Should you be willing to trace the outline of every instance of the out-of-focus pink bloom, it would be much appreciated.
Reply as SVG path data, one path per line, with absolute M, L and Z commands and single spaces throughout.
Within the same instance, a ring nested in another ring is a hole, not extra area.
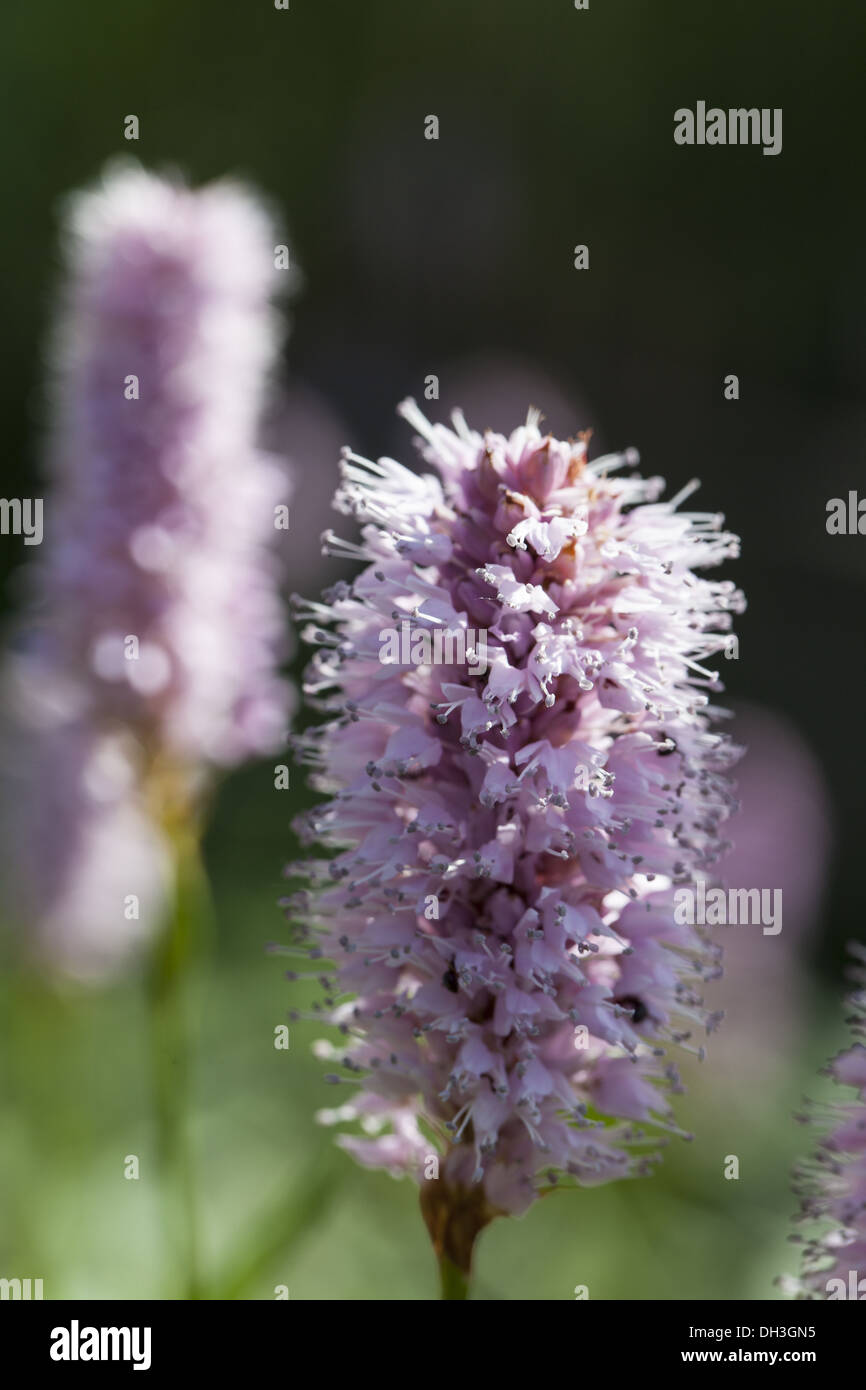
M 255 436 L 277 336 L 271 301 L 279 282 L 270 220 L 248 193 L 227 183 L 193 191 L 132 166 L 111 174 L 102 187 L 73 199 L 68 216 L 68 293 L 57 339 L 57 379 L 50 497 L 46 509 L 46 556 L 34 579 L 43 619 L 36 654 L 40 667 L 78 681 L 100 720 L 114 716 L 180 759 L 230 764 L 279 744 L 287 717 L 287 687 L 274 673 L 283 630 L 273 554 L 276 508 L 288 501 L 288 478 L 276 459 L 258 452 Z
M 726 885 L 770 889 L 781 888 L 784 895 L 784 927 L 777 944 L 792 948 L 813 925 L 822 894 L 833 837 L 833 816 L 825 776 L 818 758 L 795 727 L 780 712 L 742 701 L 736 704 L 734 727 L 738 743 L 746 750 L 736 772 L 739 807 L 729 823 L 728 832 L 733 844 L 725 859 L 722 877 Z M 752 964 L 756 957 L 747 933 L 740 933 L 738 940 Z M 737 933 L 731 932 L 725 939 L 727 947 Z
M 666 1092 L 679 1086 L 666 1050 L 714 1023 L 702 1007 L 701 983 L 718 972 L 717 957 L 693 927 L 674 922 L 673 887 L 714 865 L 723 848 L 718 829 L 734 805 L 726 773 L 736 751 L 713 727 L 708 691 L 720 688 L 704 661 L 721 651 L 742 598 L 730 581 L 712 582 L 695 573 L 738 552 L 719 515 L 678 510 L 695 485 L 662 503 L 663 481 L 638 477 L 635 451 L 588 461 L 585 439 L 562 441 L 541 434 L 536 411 L 510 436 L 474 433 L 456 412 L 453 429 L 430 425 L 411 401 L 401 411 L 421 435 L 423 456 L 439 473 L 417 476 L 389 458 L 372 463 L 347 452 L 336 506 L 363 524 L 359 547 L 327 537 L 328 549 L 366 562 L 355 582 L 335 585 L 321 604 L 298 602 L 307 640 L 319 645 L 306 689 L 329 719 L 295 743 L 328 800 L 301 822 L 301 837 L 338 853 L 287 870 L 312 877 L 315 890 L 286 901 L 326 990 L 326 1013 L 347 1038 L 333 1053 L 359 1087 L 356 1099 L 329 1118 L 360 1120 L 367 1136 L 342 1140 L 362 1161 L 421 1176 L 430 1150 L 442 1154 L 444 1186 L 481 1193 L 492 1210 L 521 1212 L 547 1182 L 595 1183 L 645 1170 L 655 1134 L 678 1131 Z M 414 634 L 461 633 L 467 648 L 485 634 L 488 668 L 382 661 L 384 635 L 405 622 Z
M 741 1092 L 744 1067 L 764 1085 L 778 1086 L 788 1067 L 791 1049 L 802 1025 L 803 996 L 808 984 L 802 966 L 804 939 L 817 928 L 833 839 L 833 815 L 826 779 L 819 761 L 797 729 L 779 712 L 750 703 L 737 702 L 733 727 L 738 744 L 746 750 L 736 769 L 738 808 L 726 825 L 732 845 L 719 874 L 726 888 L 779 891 L 784 908 L 782 930 L 777 934 L 765 934 L 760 923 L 714 927 L 712 938 L 724 946 L 725 972 L 714 993 L 714 1003 L 724 1011 L 726 1024 L 713 1058 L 716 1087 L 729 1087 L 741 1106 L 763 1107 L 761 1086 L 751 1088 L 751 1100 Z
M 278 338 L 272 300 L 280 281 L 271 220 L 250 193 L 226 183 L 195 191 L 131 165 L 109 171 L 102 185 L 71 200 L 65 224 L 67 281 L 53 353 L 54 386 L 44 553 L 29 570 L 30 604 L 7 676 L 9 713 L 6 743 L 14 795 L 7 809 L 27 850 L 18 858 L 19 908 L 60 960 L 80 954 L 84 971 L 124 954 L 160 911 L 161 825 L 178 810 L 164 796 L 192 798 L 209 766 L 230 765 L 280 745 L 287 721 L 289 688 L 277 673 L 283 635 L 274 547 L 289 494 L 285 469 L 256 446 L 260 413 Z M 133 880 L 149 875 L 151 912 L 137 919 L 124 916 L 124 897 L 137 893 Z M 117 776 L 110 787 L 99 777 L 109 748 Z
M 31 714 L 17 726 L 19 743 L 6 750 L 4 770 L 7 782 L 2 821 L 4 849 L 13 877 L 14 904 L 21 921 L 34 929 L 28 933 L 29 954 L 53 972 L 95 981 L 111 972 L 150 938 L 161 922 L 173 889 L 173 867 L 169 848 L 136 784 L 136 748 L 119 738 L 97 737 L 91 727 L 74 722 L 34 728 Z

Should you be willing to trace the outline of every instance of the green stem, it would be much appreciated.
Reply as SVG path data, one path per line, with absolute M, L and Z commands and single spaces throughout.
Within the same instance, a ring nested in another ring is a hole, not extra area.
M 173 1271 L 180 1270 L 184 1298 L 199 1299 L 198 1242 L 195 1200 L 195 1167 L 189 1132 L 193 1053 L 193 1040 L 191 974 L 201 950 L 207 890 L 195 835 L 187 828 L 172 835 L 175 858 L 174 910 L 154 948 L 149 984 L 153 1081 L 158 1163 L 164 1191 L 166 1236 Z
M 446 1255 L 442 1255 L 439 1262 L 441 1294 L 441 1300 L 467 1300 L 469 1296 L 469 1276 L 458 1268 Z
M 482 1186 L 462 1187 L 438 1178 L 423 1181 L 419 1193 L 421 1210 L 439 1266 L 441 1300 L 468 1300 L 472 1273 L 473 1252 L 479 1234 L 499 1212 L 487 1203 Z

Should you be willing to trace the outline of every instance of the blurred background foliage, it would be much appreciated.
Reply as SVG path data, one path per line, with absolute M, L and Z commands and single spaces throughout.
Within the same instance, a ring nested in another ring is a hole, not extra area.
M 542 1199 L 523 1221 L 494 1224 L 480 1243 L 477 1298 L 568 1300 L 579 1283 L 595 1298 L 769 1298 L 776 1273 L 791 1268 L 789 1164 L 809 1139 L 790 1118 L 803 1092 L 827 1093 L 814 1071 L 841 1042 L 843 942 L 864 932 L 862 748 L 852 726 L 863 690 L 864 541 L 825 534 L 825 502 L 862 482 L 864 295 L 861 72 L 866 12 L 854 3 L 595 0 L 581 13 L 568 1 L 293 0 L 287 12 L 264 0 L 152 0 L 146 4 L 7 0 L 0 57 L 0 118 L 5 186 L 0 397 L 5 442 L 4 495 L 36 496 L 45 421 L 43 351 L 57 280 L 57 208 L 64 193 L 94 180 L 109 157 L 134 154 L 150 167 L 177 166 L 195 182 L 232 173 L 268 195 L 302 272 L 268 438 L 289 455 L 297 475 L 286 589 L 316 589 L 335 574 L 316 554 L 341 445 L 412 459 L 393 405 L 436 372 L 442 387 L 434 418 L 459 403 L 478 427 L 514 428 L 532 400 L 561 434 L 594 427 L 593 451 L 638 444 L 645 471 L 664 475 L 673 491 L 697 473 L 704 507 L 722 509 L 743 539 L 743 559 L 729 571 L 748 594 L 738 662 L 723 663 L 727 687 L 754 734 L 743 777 L 754 792 L 733 837 L 769 886 L 785 886 L 785 930 L 771 939 L 740 928 L 720 1003 L 734 1006 L 678 1114 L 696 1141 L 672 1143 L 655 1179 Z M 289 1052 L 274 1050 L 274 1029 L 306 996 L 263 946 L 280 935 L 281 865 L 296 854 L 289 821 L 306 799 L 300 772 L 278 793 L 271 763 L 246 768 L 222 785 L 206 846 L 218 918 L 211 959 L 198 985 L 201 1038 L 193 1119 L 207 1294 L 268 1299 L 284 1283 L 295 1300 L 435 1297 L 434 1267 L 411 1185 L 357 1169 L 312 1117 L 334 1098 L 309 1050 L 317 1028 L 293 1023 Z M 132 979 L 98 991 L 47 987 L 8 960 L 0 997 L 0 1275 L 44 1278 L 46 1297 L 173 1297 L 177 1292 L 159 1230 L 142 981 Z M 682 149 L 672 142 L 674 108 L 701 100 L 723 106 L 783 107 L 783 154 L 770 159 L 755 148 Z M 14 608 L 22 541 L 7 536 L 0 547 L 5 603 Z M 124 1155 L 141 1155 L 141 1181 L 122 1179 Z M 574 244 L 590 246 L 590 273 L 573 270 Z M 739 375 L 740 401 L 723 400 L 723 377 Z M 128 113 L 142 123 L 137 145 L 122 139 Z M 425 115 L 440 117 L 439 142 L 423 139 Z M 740 1157 L 740 1181 L 723 1179 L 728 1154 Z

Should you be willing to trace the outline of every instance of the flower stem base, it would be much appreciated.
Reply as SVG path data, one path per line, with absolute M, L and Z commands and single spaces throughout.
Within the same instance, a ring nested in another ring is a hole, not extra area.
M 498 1213 L 488 1202 L 481 1187 L 449 1186 L 442 1178 L 424 1181 L 420 1194 L 421 1210 L 439 1263 L 442 1300 L 468 1300 L 472 1271 L 472 1259 L 476 1240 L 483 1229 Z

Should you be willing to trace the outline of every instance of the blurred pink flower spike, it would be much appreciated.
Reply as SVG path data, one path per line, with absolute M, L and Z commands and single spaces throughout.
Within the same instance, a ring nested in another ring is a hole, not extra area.
M 256 447 L 260 416 L 280 335 L 272 301 L 281 282 L 274 227 L 254 196 L 223 182 L 196 191 L 127 164 L 109 169 L 100 187 L 71 199 L 65 220 L 67 283 L 53 354 L 54 378 L 45 556 L 30 568 L 30 608 L 7 676 L 6 762 L 11 786 L 5 809 L 18 859 L 18 916 L 28 919 L 34 944 L 56 965 L 88 976 L 120 962 L 153 930 L 165 908 L 167 845 L 179 819 L 195 817 L 197 799 L 214 766 L 230 766 L 279 746 L 285 736 L 290 690 L 276 672 L 284 637 L 274 545 L 288 516 L 289 480 L 282 464 Z M 136 916 L 129 916 L 128 897 L 140 898 Z

